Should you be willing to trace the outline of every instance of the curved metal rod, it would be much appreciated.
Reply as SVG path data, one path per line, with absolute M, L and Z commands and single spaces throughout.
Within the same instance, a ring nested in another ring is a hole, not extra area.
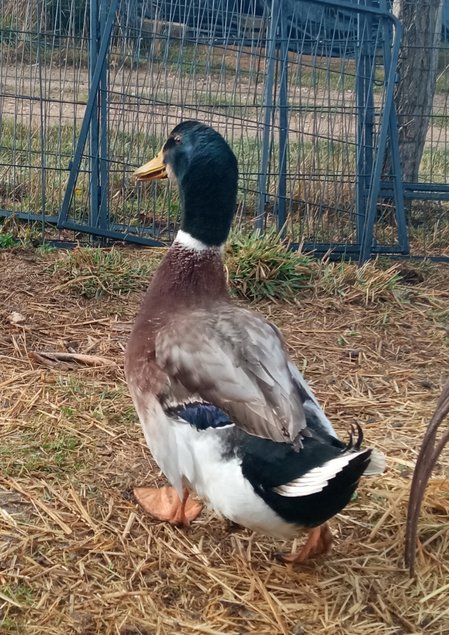
M 405 561 L 412 577 L 414 573 L 418 520 L 422 502 L 427 484 L 433 469 L 445 445 L 449 442 L 449 427 L 436 444 L 436 435 L 439 427 L 449 413 L 449 380 L 444 387 L 437 404 L 435 411 L 426 431 L 416 463 L 411 486 L 407 517 L 405 548 Z

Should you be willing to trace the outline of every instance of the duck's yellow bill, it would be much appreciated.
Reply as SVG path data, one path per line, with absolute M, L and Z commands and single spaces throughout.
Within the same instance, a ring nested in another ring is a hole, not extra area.
M 163 151 L 161 150 L 156 157 L 147 163 L 137 169 L 134 173 L 135 178 L 140 181 L 145 181 L 163 179 L 168 177 L 165 164 L 163 162 Z

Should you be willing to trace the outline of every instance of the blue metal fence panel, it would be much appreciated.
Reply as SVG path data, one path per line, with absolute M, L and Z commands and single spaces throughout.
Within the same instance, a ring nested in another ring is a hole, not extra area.
M 408 253 L 408 234 L 403 199 L 441 200 L 449 187 L 449 180 L 436 169 L 440 140 L 428 142 L 432 158 L 425 153 L 426 171 L 418 184 L 403 184 L 398 151 L 397 120 L 392 106 L 400 27 L 391 12 L 391 0 L 306 0 L 31 0 L 25 8 L 6 0 L 0 10 L 0 99 L 3 106 L 0 122 L 0 214 L 53 224 L 59 211 L 59 227 L 99 238 L 123 239 L 142 244 L 165 244 L 171 241 L 179 223 L 179 199 L 171 185 L 155 183 L 137 187 L 132 178 L 132 169 L 157 151 L 172 127 L 183 118 L 198 118 L 216 127 L 227 137 L 238 156 L 241 176 L 236 222 L 245 227 L 277 226 L 293 243 L 321 253 L 329 249 L 365 259 L 374 253 Z M 435 104 L 434 132 L 448 104 L 439 92 Z
M 242 14 L 227 2 L 215 3 L 213 14 L 194 5 L 173 0 L 165 3 L 151 3 L 130 21 L 115 19 L 127 28 L 114 34 L 111 48 L 106 43 L 113 30 L 102 33 L 102 53 L 120 58 L 109 82 L 109 144 L 108 161 L 112 182 L 117 172 L 122 174 L 121 191 L 127 189 L 130 197 L 116 201 L 113 187 L 108 200 L 110 225 L 106 227 L 72 214 L 76 178 L 83 155 L 89 122 L 98 115 L 97 96 L 102 94 L 100 75 L 92 78 L 92 87 L 59 223 L 60 227 L 78 229 L 84 224 L 85 230 L 97 236 L 118 235 L 131 241 L 170 241 L 176 229 L 179 213 L 171 214 L 170 206 L 180 208 L 173 192 L 167 198 L 165 185 L 153 184 L 148 188 L 135 189 L 123 167 L 144 161 L 157 147 L 180 118 L 199 118 L 221 129 L 233 144 L 240 161 L 242 180 L 239 202 L 241 223 L 254 220 L 259 229 L 274 223 L 292 242 L 320 252 L 336 247 L 369 257 L 372 251 L 401 251 L 397 230 L 392 232 L 386 245 L 374 239 L 375 214 L 380 193 L 380 170 L 383 164 L 392 105 L 394 66 L 398 51 L 398 33 L 395 19 L 377 6 L 352 6 L 348 3 L 323 2 L 291 3 L 279 0 L 252 6 L 253 12 L 242 25 Z M 127 142 L 127 157 L 114 155 L 118 137 Z M 402 191 L 392 191 L 397 215 L 403 213 Z M 375 74 L 379 69 L 383 72 L 376 104 L 373 97 Z M 388 67 L 379 52 L 393 44 Z M 118 14 L 127 16 L 129 4 L 119 3 Z M 197 90 L 200 77 L 207 90 L 207 99 Z M 352 68 L 350 91 L 344 81 Z M 91 206 L 98 195 L 91 190 Z M 93 127 L 98 144 L 97 119 Z M 333 28 L 329 21 L 330 11 L 334 18 Z M 342 31 L 342 15 L 347 29 Z

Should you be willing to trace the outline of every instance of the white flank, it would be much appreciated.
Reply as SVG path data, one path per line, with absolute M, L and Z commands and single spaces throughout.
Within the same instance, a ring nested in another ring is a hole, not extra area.
M 175 243 L 181 245 L 187 249 L 195 251 L 204 251 L 212 248 L 199 240 L 198 240 L 188 233 L 180 229 L 177 234 L 175 239 Z
M 350 463 L 354 459 L 366 450 L 360 450 L 362 451 L 349 453 L 330 460 L 319 467 L 314 468 L 304 475 L 290 482 L 272 489 L 277 493 L 286 497 L 300 497 L 318 493 L 324 490 L 328 483 Z
M 296 524 L 285 521 L 265 503 L 242 473 L 241 460 L 236 457 L 224 458 L 222 441 L 223 435 L 227 434 L 225 428 L 211 429 L 199 431 L 195 427 L 180 421 L 177 417 L 172 418 L 166 415 L 153 395 L 137 395 L 131 383 L 130 388 L 148 445 L 153 456 L 162 471 L 181 497 L 185 484 L 200 496 L 208 500 L 213 509 L 233 521 L 254 531 L 282 539 L 295 537 L 298 531 Z

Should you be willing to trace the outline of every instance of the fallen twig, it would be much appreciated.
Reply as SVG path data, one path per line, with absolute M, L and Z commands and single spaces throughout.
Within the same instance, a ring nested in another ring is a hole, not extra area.
M 117 367 L 117 363 L 112 360 L 101 356 L 81 354 L 65 352 L 42 352 L 32 351 L 29 355 L 31 359 L 42 365 L 49 367 L 53 367 L 62 366 L 75 368 L 81 365 L 92 366 L 104 366 Z

